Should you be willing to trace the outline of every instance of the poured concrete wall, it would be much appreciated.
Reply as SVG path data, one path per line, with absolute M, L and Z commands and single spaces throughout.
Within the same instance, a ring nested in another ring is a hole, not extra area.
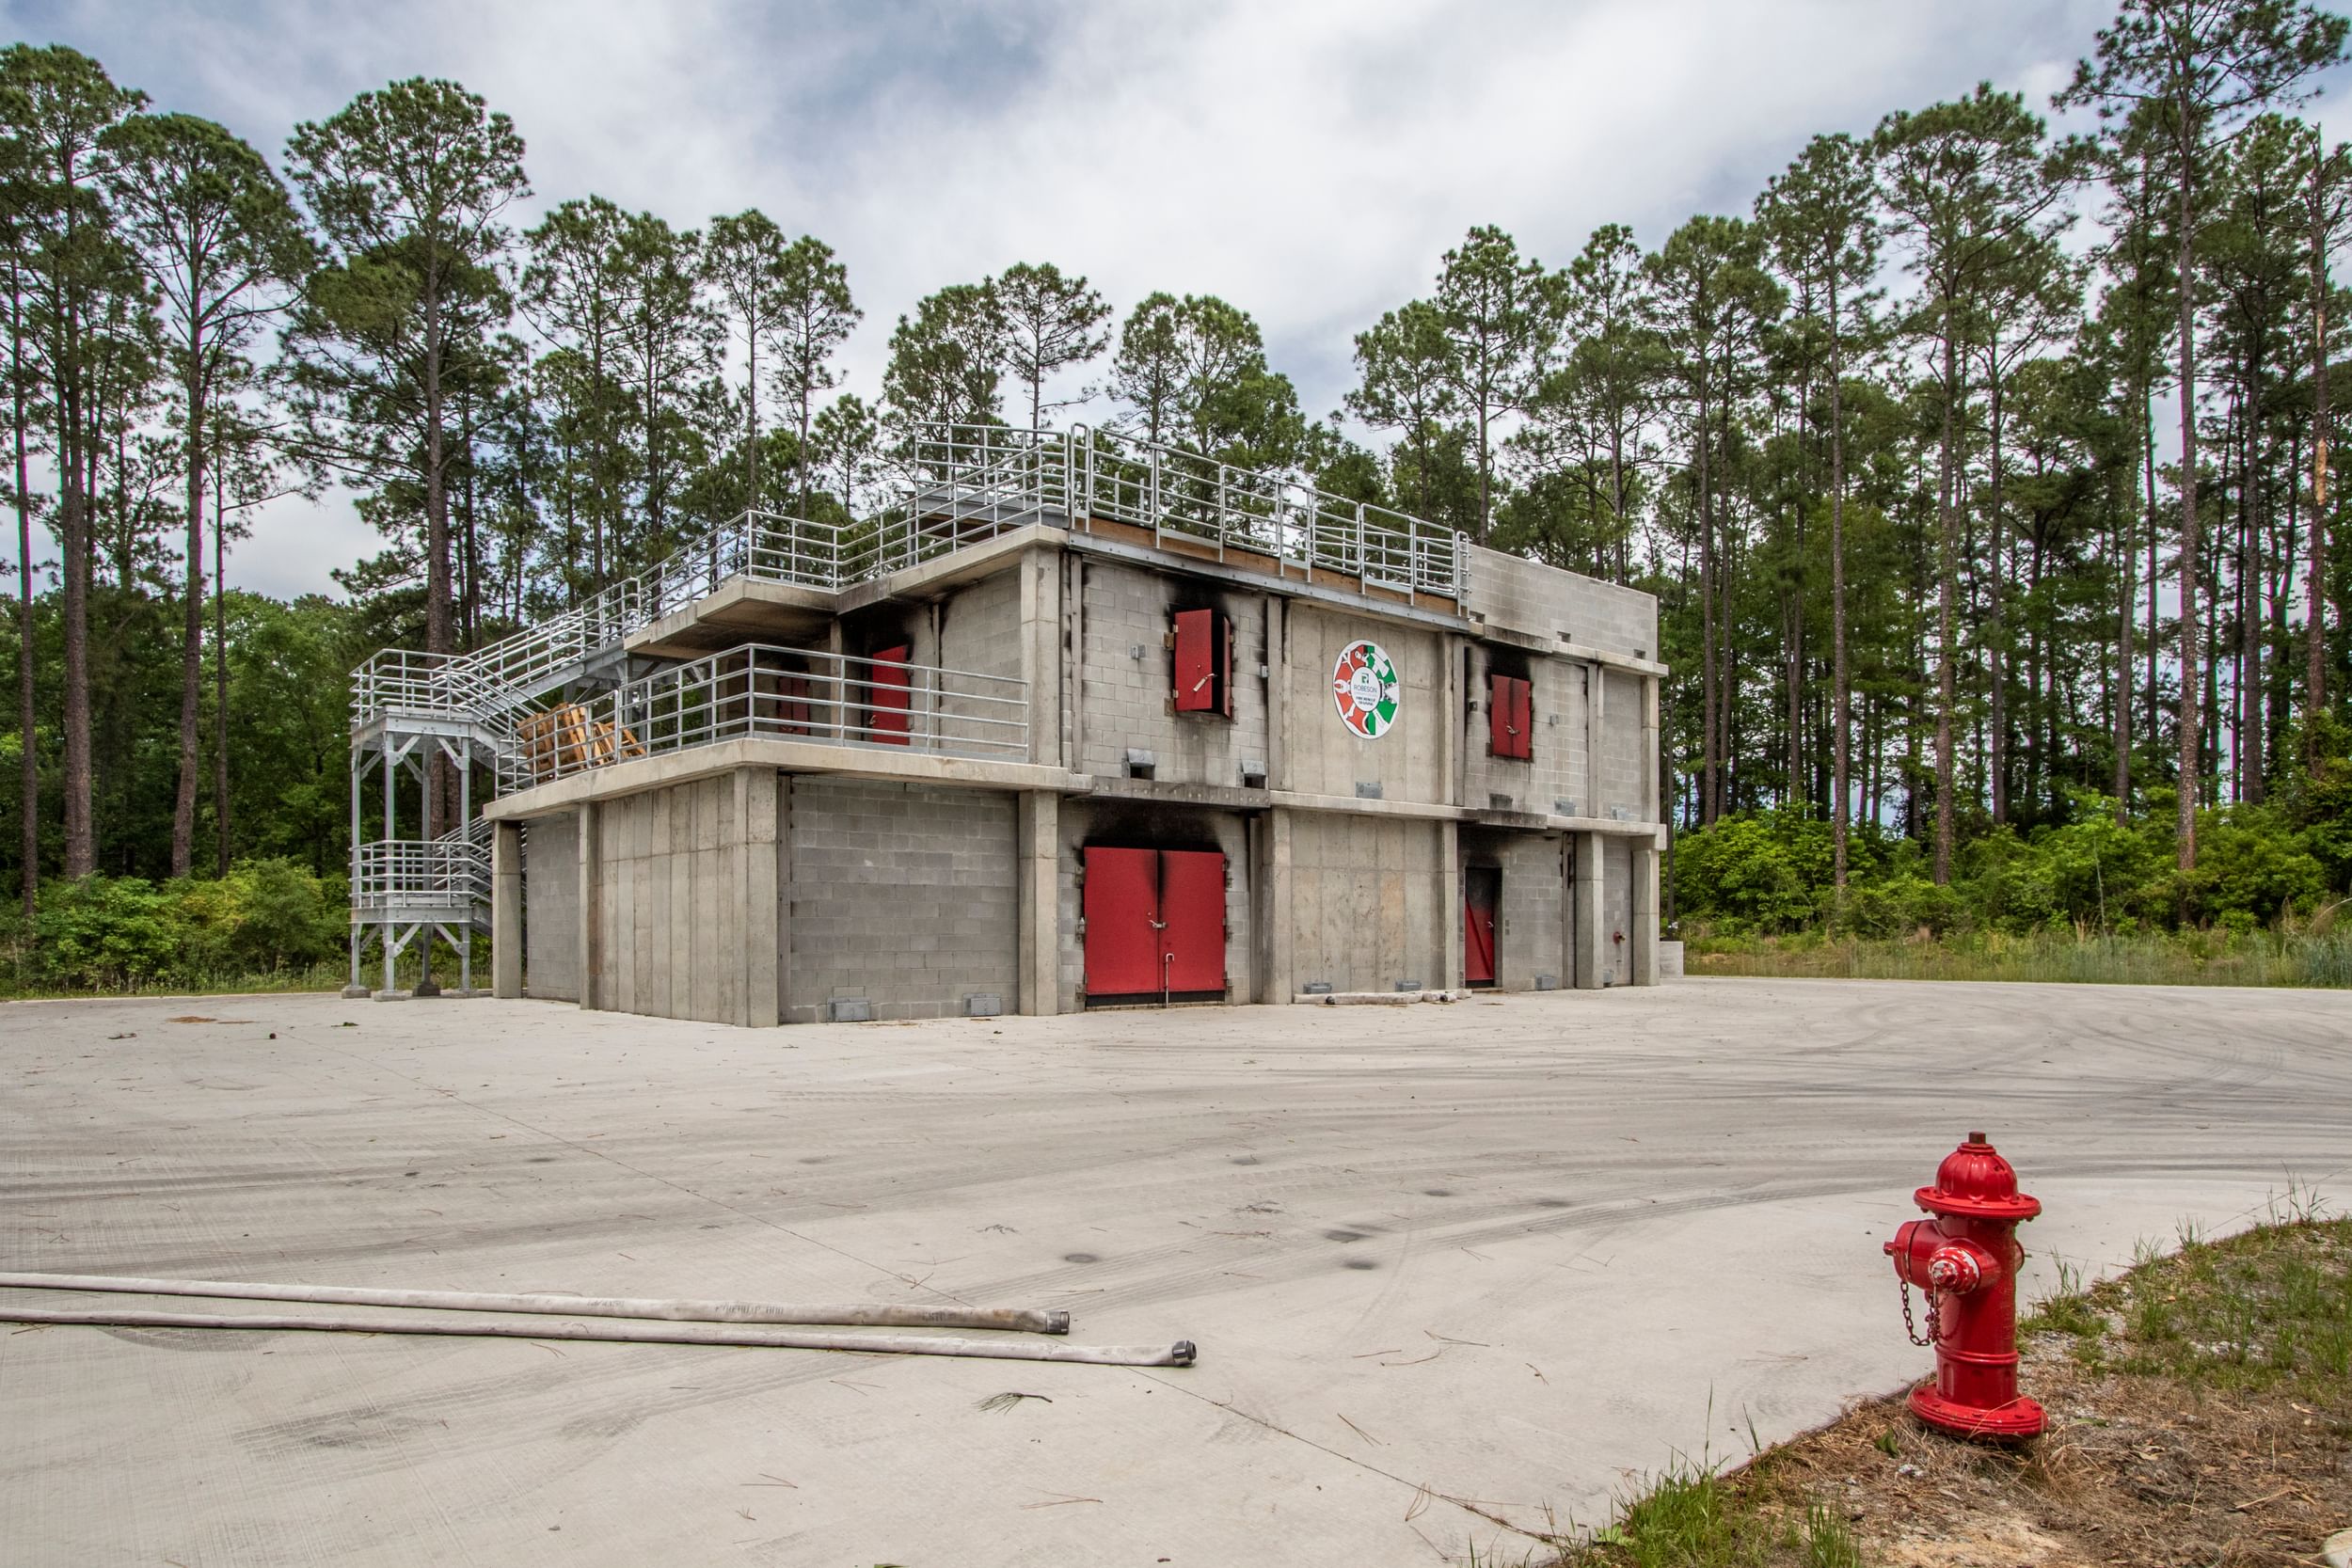
M 1442 876 L 1441 824 L 1418 819 L 1298 813 L 1292 816 L 1290 879 L 1293 970 L 1297 986 L 1325 981 L 1336 990 L 1392 990 L 1399 980 L 1418 980 L 1428 990 L 1448 984 L 1448 927 L 1463 919 L 1457 894 L 1448 897 Z
M 1630 842 L 1618 836 L 1601 839 L 1603 873 L 1601 909 L 1604 929 L 1600 934 L 1603 985 L 1613 986 L 1635 983 L 1636 941 L 1633 917 L 1635 903 L 1635 858 Z
M 607 800 L 595 805 L 594 1005 L 604 1009 L 723 1022 L 772 1022 L 775 1004 L 775 902 L 776 774 L 748 769 Z
M 1287 715 L 1276 787 L 1309 794 L 1357 798 L 1362 785 L 1376 785 L 1383 800 L 1442 803 L 1451 798 L 1446 732 L 1454 720 L 1449 709 L 1442 638 L 1435 630 L 1334 610 L 1313 602 L 1293 601 L 1288 607 L 1287 659 L 1279 673 L 1286 688 Z M 1333 674 L 1339 657 L 1349 644 L 1359 640 L 1378 643 L 1396 668 L 1402 689 L 1398 715 L 1392 726 L 1376 739 L 1361 738 L 1342 722 L 1333 699 Z
M 572 1002 L 580 1000 L 578 833 L 575 816 L 566 813 L 532 820 L 524 836 L 524 915 L 526 956 L 525 988 L 530 997 Z
M 1011 794 L 800 775 L 789 782 L 784 1022 L 821 1022 L 834 998 L 865 998 L 876 1019 L 961 1016 L 970 993 L 994 994 L 1008 1012 L 1019 1005 L 1019 938 L 1014 798 Z

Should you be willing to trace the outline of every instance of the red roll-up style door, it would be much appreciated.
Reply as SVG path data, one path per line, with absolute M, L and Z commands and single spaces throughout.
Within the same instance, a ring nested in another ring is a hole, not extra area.
M 870 665 L 868 738 L 884 744 L 909 745 L 910 671 L 906 668 L 910 650 L 905 644 L 875 652 Z
M 1217 709 L 1219 698 L 1216 676 L 1216 612 L 1207 610 L 1181 611 L 1176 614 L 1173 671 L 1173 703 L 1177 712 L 1212 712 Z
M 1085 851 L 1085 881 L 1083 902 L 1086 929 L 1084 944 L 1085 988 L 1089 995 L 1114 996 L 1158 993 L 1161 980 L 1157 852 L 1150 849 L 1089 847 Z
M 1224 855 L 1209 851 L 1163 851 L 1160 856 L 1161 886 L 1162 957 L 1167 965 L 1166 990 L 1176 994 L 1223 991 L 1225 988 L 1225 913 Z

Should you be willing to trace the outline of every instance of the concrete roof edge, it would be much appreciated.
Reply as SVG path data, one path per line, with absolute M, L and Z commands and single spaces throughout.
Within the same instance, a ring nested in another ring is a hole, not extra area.
M 839 775 L 938 786 L 1075 794 L 1092 788 L 1092 777 L 1057 767 L 755 736 L 597 767 L 501 798 L 483 808 L 484 816 L 496 820 L 530 818 L 594 801 L 614 799 L 750 768 L 771 768 L 782 772 Z

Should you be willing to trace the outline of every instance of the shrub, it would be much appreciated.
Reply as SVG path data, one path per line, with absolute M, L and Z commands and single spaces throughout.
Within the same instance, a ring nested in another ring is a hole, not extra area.
M 1928 847 L 1915 840 L 1886 838 L 1874 824 L 1858 825 L 1850 836 L 1849 884 L 1841 900 L 1834 889 L 1829 825 L 1791 809 L 1742 814 L 1677 835 L 1677 911 L 1697 925 L 1719 931 L 1773 935 L 1828 925 L 1838 933 L 1883 940 L 1959 933 L 2022 935 L 2068 929 L 2114 933 L 2219 927 L 2243 933 L 2321 909 L 2352 872 L 2352 768 L 2298 782 L 2293 801 L 2276 806 L 2232 805 L 2199 814 L 2199 866 L 2187 875 L 2177 871 L 2169 790 L 2152 789 L 2147 812 L 2135 821 L 2118 822 L 2112 800 L 2084 791 L 2071 801 L 2068 820 L 2023 834 L 2004 827 L 1962 843 L 1950 884 L 1932 881 Z
M 158 889 L 143 879 L 95 876 L 79 880 L 55 880 L 42 884 L 33 927 L 37 972 L 47 982 L 75 988 L 118 989 L 150 980 L 166 973 L 180 956 L 181 944 L 170 903 Z
M 1677 892 L 1692 912 L 1711 917 L 1734 928 L 1778 932 L 1811 921 L 1817 909 L 1816 887 L 1806 874 L 1811 857 L 1788 842 L 1799 835 L 1767 816 L 1742 816 L 1724 819 L 1706 831 L 1684 834 L 1677 843 Z
M 5 934 L 16 950 L 20 982 L 68 990 L 128 990 L 166 984 L 203 985 L 312 968 L 338 957 L 346 936 L 346 893 L 342 878 L 320 879 L 288 859 L 239 862 L 224 879 L 177 879 L 159 886 L 143 879 L 95 876 L 78 880 L 53 879 L 42 885 L 39 910 L 28 929 L 14 923 Z

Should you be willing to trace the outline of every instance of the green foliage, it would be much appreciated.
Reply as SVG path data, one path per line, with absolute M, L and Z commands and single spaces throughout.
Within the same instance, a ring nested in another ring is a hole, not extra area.
M 209 987 L 237 977 L 281 976 L 327 965 L 341 956 L 345 942 L 347 892 L 342 877 L 320 878 L 290 860 L 273 858 L 238 862 L 226 877 L 153 882 L 142 878 L 103 876 L 45 882 L 30 927 L 17 917 L 0 928 L 0 947 L 10 952 L 15 987 L 21 990 L 133 990 L 172 986 Z
M 2087 794 L 2075 800 L 2074 819 L 2026 832 L 1999 828 L 1963 844 L 1950 884 L 1938 886 L 1926 874 L 1919 845 L 1886 839 L 1867 826 L 1852 840 L 1849 882 L 1842 900 L 1835 889 L 1828 824 L 1791 807 L 1737 814 L 1676 838 L 1675 885 L 1679 917 L 1704 932 L 1731 936 L 1786 934 L 1812 928 L 1867 939 L 1999 933 L 2017 937 L 2043 931 L 2119 933 L 2217 927 L 2244 932 L 2315 918 L 2343 892 L 2344 864 L 2333 849 L 2345 831 L 2332 797 L 2315 818 L 2311 806 L 2232 805 L 2199 813 L 2200 863 L 2189 873 L 2177 871 L 2169 799 L 2134 821 L 2118 822 L 2111 800 Z
M 2069 1322 L 2034 1322 L 2031 1326 L 2068 1329 L 2086 1341 L 2076 1352 L 2129 1374 L 2166 1376 L 2197 1387 L 2233 1393 L 2281 1392 L 2334 1403 L 2352 1386 L 2352 1219 L 2324 1216 L 2325 1202 L 2303 1191 L 2292 1193 L 2268 1223 L 2216 1243 L 2186 1231 L 2177 1251 L 2167 1257 L 2147 1246 L 2131 1273 L 2079 1292 L 2068 1301 Z M 2110 1320 L 2122 1327 L 2119 1338 L 2103 1335 Z
M 78 989 L 127 989 L 160 976 L 174 960 L 179 936 L 164 895 L 151 883 L 139 878 L 110 878 L 100 875 L 77 880 L 54 880 L 43 886 L 31 930 L 30 974 L 35 981 Z

